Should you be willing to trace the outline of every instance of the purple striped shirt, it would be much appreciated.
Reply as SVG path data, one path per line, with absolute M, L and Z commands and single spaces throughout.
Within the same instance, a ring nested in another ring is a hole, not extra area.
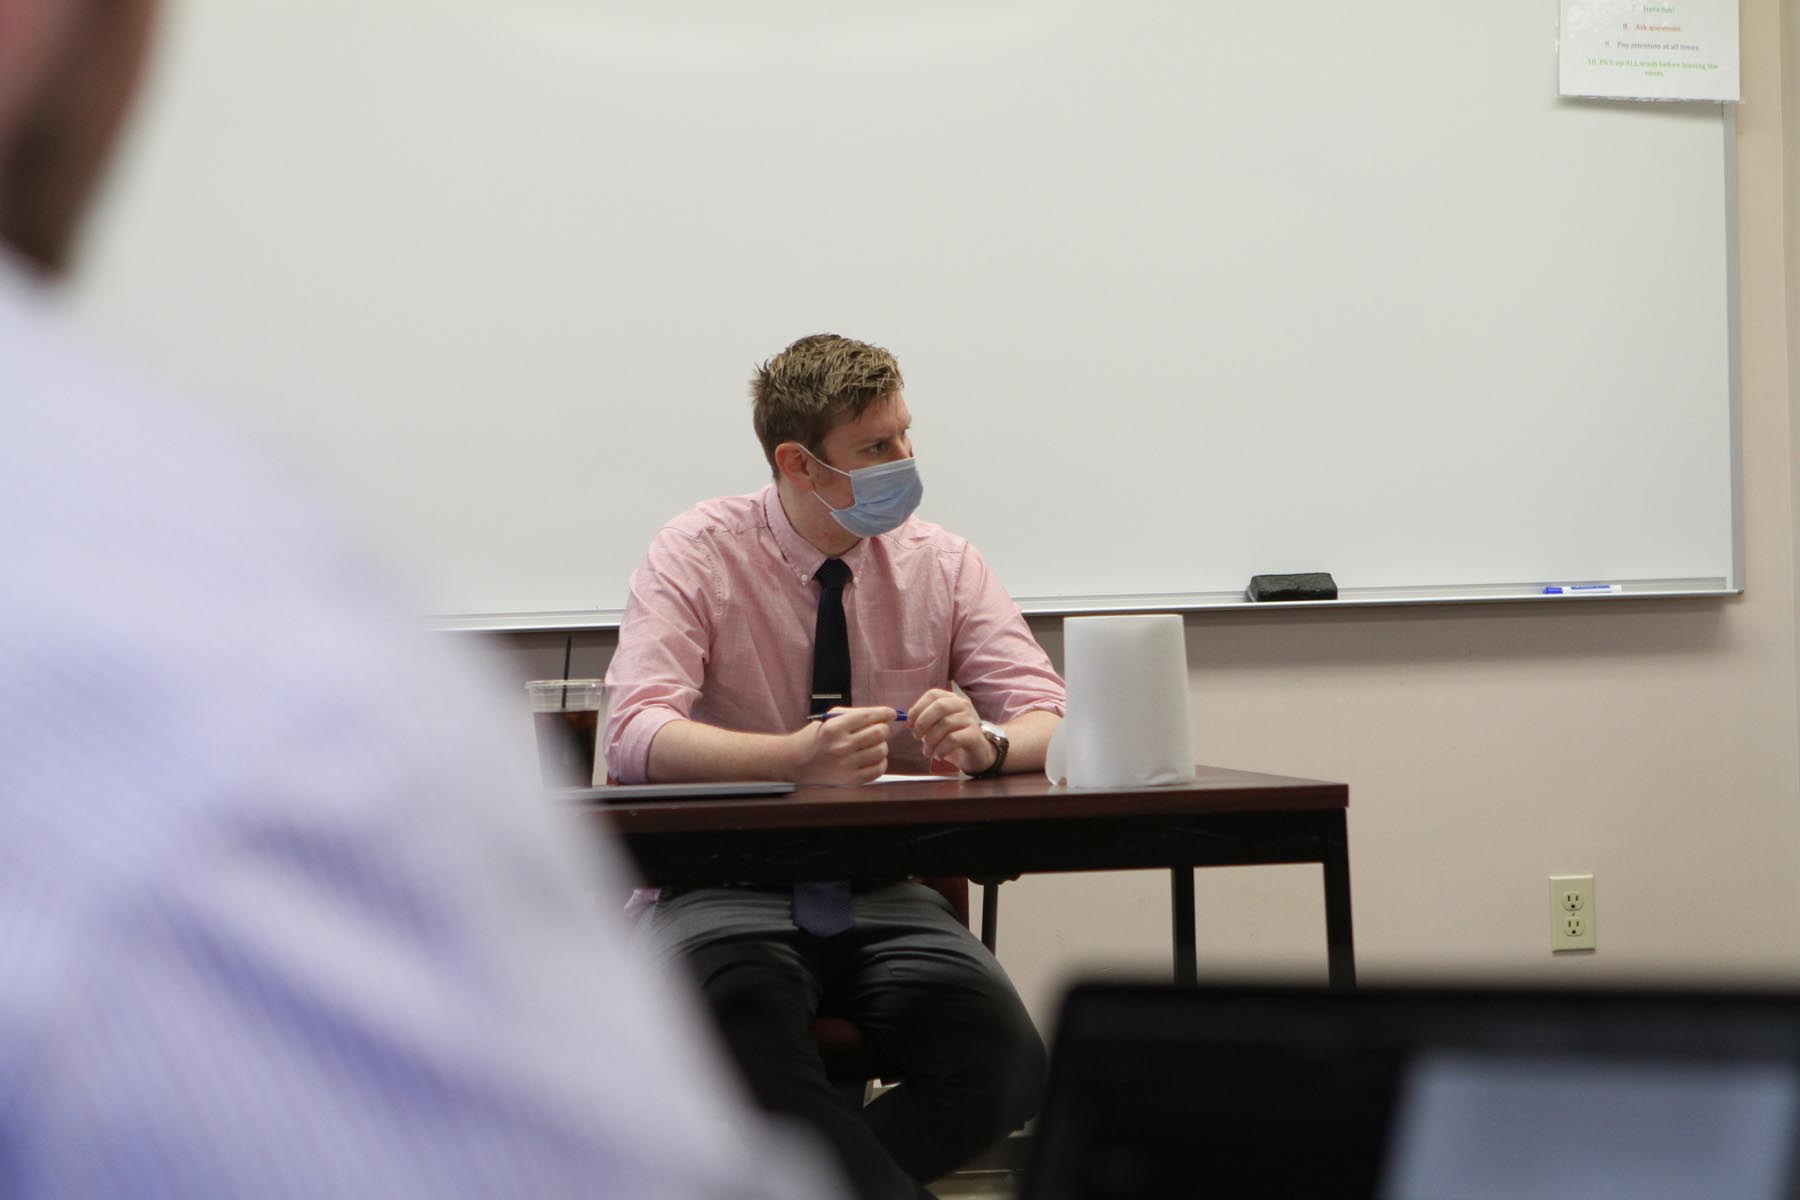
M 504 731 L 520 711 L 392 597 L 377 574 L 259 456 L 102 368 L 46 319 L 31 286 L 0 252 L 0 1081 L 0 1195 L 11 1197 L 561 1197 L 758 1198 L 834 1195 L 813 1158 L 753 1115 L 704 1034 L 688 990 L 656 970 L 592 898 L 626 886 L 611 849 L 554 813 Z

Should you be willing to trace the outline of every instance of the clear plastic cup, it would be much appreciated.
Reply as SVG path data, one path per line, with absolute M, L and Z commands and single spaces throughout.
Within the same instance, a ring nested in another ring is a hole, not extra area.
M 543 783 L 548 788 L 588 787 L 594 784 L 597 764 L 603 768 L 604 758 L 597 752 L 599 733 L 605 722 L 607 707 L 606 684 L 600 679 L 570 679 L 566 680 L 534 680 L 525 684 L 532 710 Z

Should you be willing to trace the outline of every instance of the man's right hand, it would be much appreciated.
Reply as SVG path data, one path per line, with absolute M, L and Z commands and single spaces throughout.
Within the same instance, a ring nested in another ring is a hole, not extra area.
M 888 741 L 897 710 L 886 707 L 832 709 L 826 719 L 816 719 L 789 736 L 795 744 L 793 781 L 800 784 L 857 785 L 873 782 L 886 770 Z

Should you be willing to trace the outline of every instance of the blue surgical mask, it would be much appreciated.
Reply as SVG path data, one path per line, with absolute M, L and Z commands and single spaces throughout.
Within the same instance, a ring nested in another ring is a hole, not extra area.
M 815 491 L 815 495 L 842 527 L 854 536 L 866 538 L 876 536 L 896 528 L 908 519 L 920 503 L 923 489 L 915 458 L 909 457 L 851 471 L 841 471 L 808 452 L 819 465 L 850 478 L 854 503 L 842 509 L 833 508 Z

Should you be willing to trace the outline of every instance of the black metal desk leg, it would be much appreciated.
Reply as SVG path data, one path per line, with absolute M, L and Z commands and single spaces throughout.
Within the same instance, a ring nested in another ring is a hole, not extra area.
M 1172 924 L 1174 961 L 1174 982 L 1179 986 L 1191 986 L 1197 984 L 1197 964 L 1195 914 L 1194 868 L 1190 866 L 1178 866 L 1171 869 Z
M 988 881 L 982 884 L 983 901 L 981 923 L 981 941 L 990 953 L 997 953 L 997 932 L 998 882 Z
M 1322 863 L 1328 952 L 1328 978 L 1330 987 L 1337 989 L 1352 989 L 1356 984 L 1352 926 L 1351 901 L 1347 841 L 1343 815 L 1338 813 L 1336 826 L 1328 840 L 1328 848 Z

